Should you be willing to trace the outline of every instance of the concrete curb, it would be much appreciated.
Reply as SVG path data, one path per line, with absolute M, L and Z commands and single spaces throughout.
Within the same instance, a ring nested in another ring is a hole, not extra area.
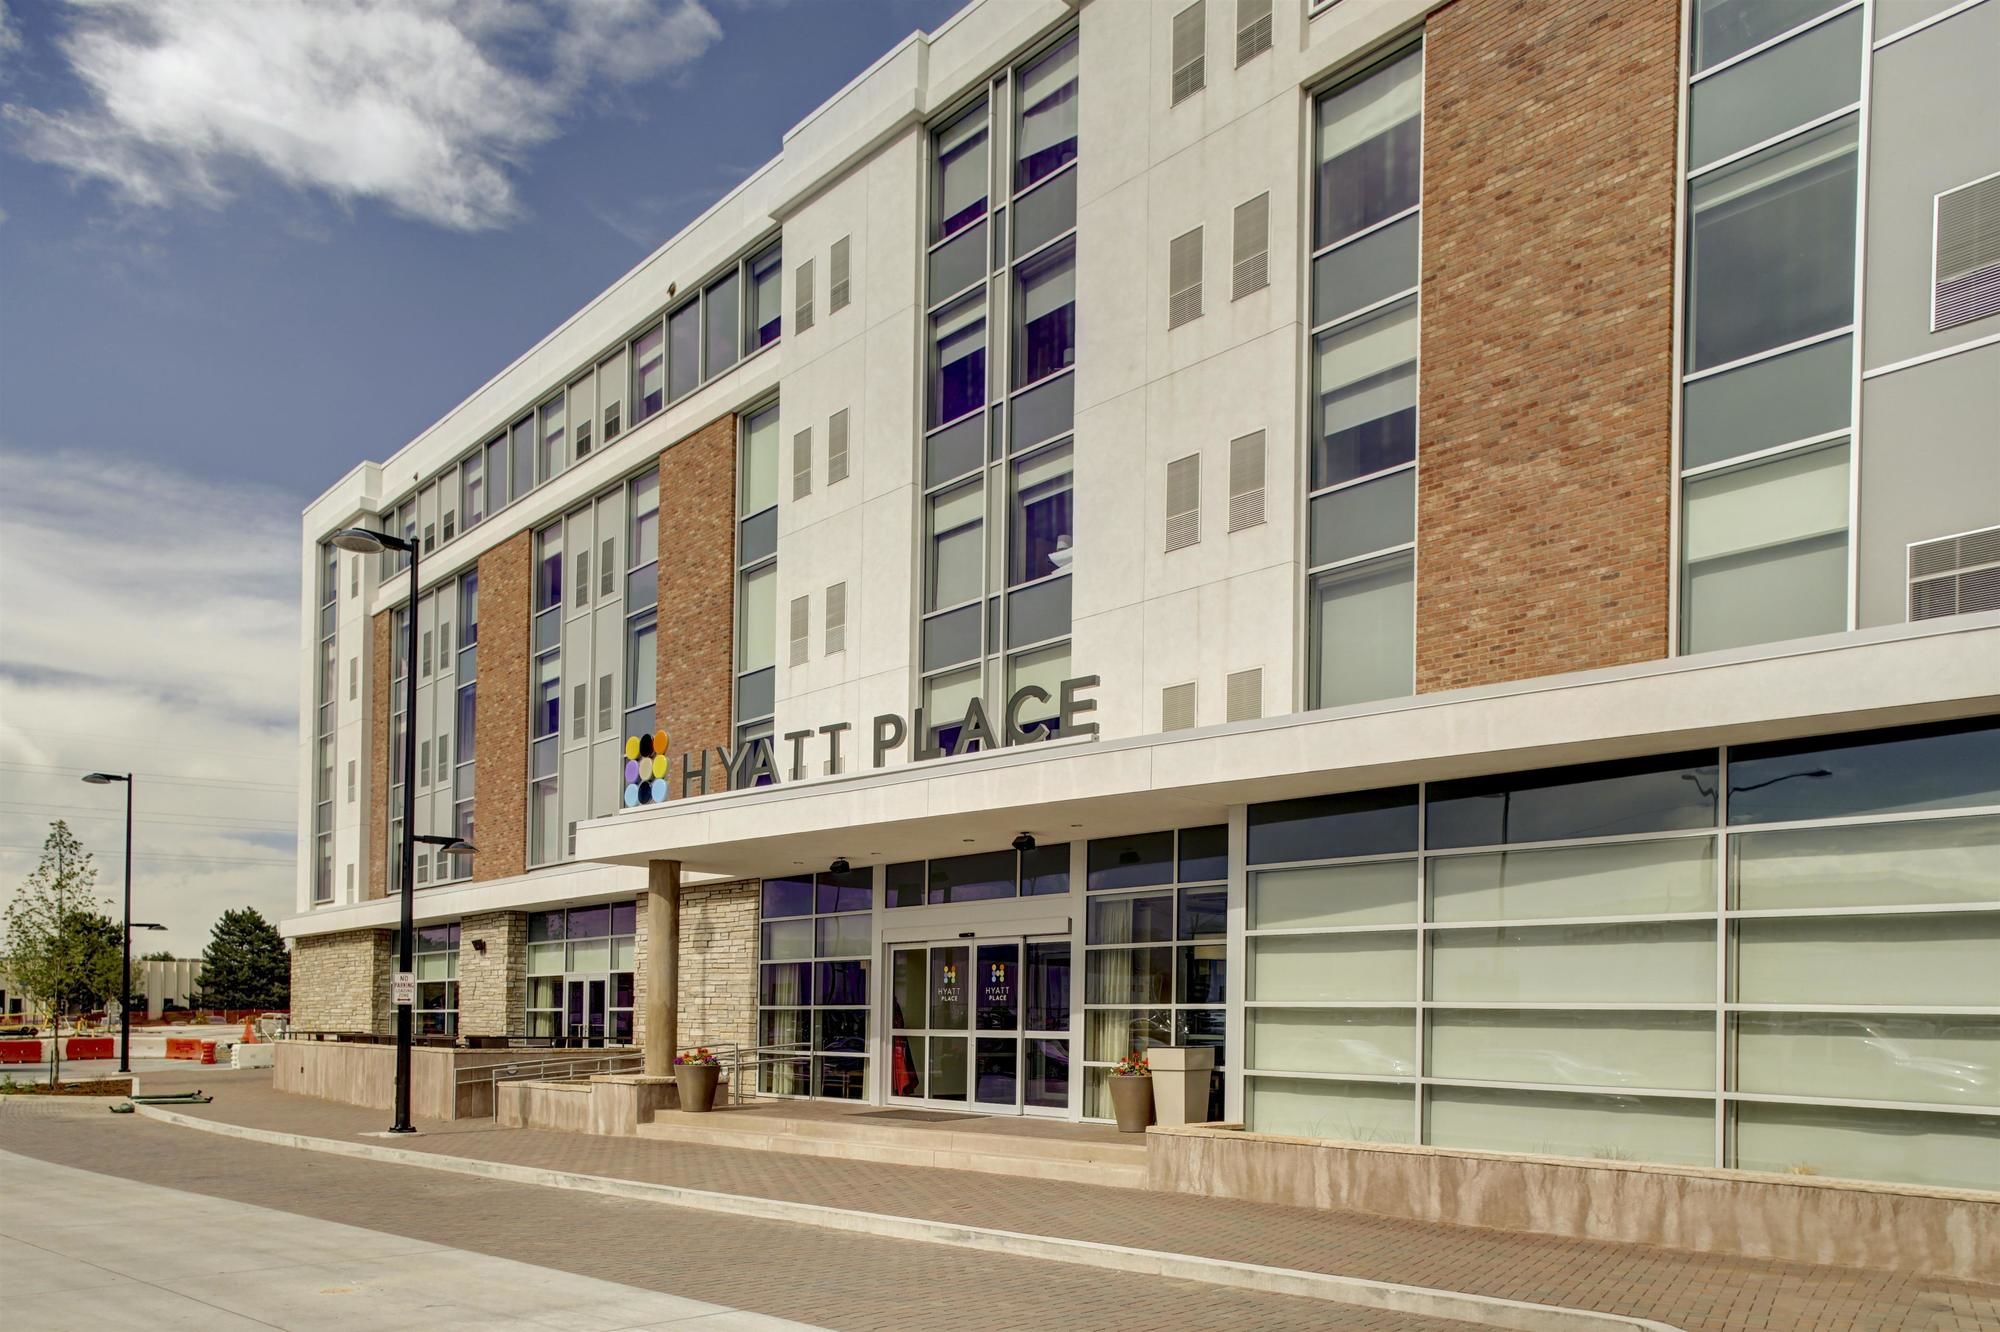
M 177 1126 L 268 1144 L 524 1184 L 573 1190 L 751 1218 L 810 1225 L 852 1233 L 1204 1283 L 1256 1293 L 1287 1295 L 1525 1332 L 1682 1332 L 1668 1324 L 1627 1316 L 1234 1261 L 835 1208 L 792 1201 L 713 1192 L 265 1130 L 186 1115 L 157 1106 L 137 1106 L 139 1114 Z

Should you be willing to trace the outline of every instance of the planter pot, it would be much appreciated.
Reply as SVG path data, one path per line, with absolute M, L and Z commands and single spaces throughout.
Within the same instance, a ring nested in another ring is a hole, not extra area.
M 720 1072 L 720 1065 L 687 1064 L 674 1066 L 673 1070 L 679 1107 L 685 1113 L 709 1112 L 712 1108 Z
M 1122 1132 L 1143 1132 L 1154 1119 L 1152 1078 L 1143 1076 L 1126 1076 L 1110 1075 L 1108 1079 L 1118 1130 Z

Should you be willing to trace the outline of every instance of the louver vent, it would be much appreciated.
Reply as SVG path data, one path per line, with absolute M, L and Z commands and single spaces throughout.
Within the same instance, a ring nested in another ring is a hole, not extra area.
M 1162 692 L 1162 731 L 1172 731 L 1195 728 L 1196 723 L 1196 683 L 1189 682 L 1166 687 Z
M 811 430 L 809 426 L 795 434 L 793 450 L 794 476 L 793 499 L 798 500 L 810 494 L 812 489 L 812 449 Z
M 1269 192 L 1238 205 L 1234 213 L 1232 281 L 1232 301 L 1269 286 L 1268 261 L 1268 224 Z
M 1272 0 L 1238 0 L 1237 15 L 1236 63 L 1238 67 L 1272 47 Z
M 846 583 L 842 582 L 828 586 L 825 596 L 825 623 L 823 653 L 829 655 L 844 652 Z
M 1199 493 L 1200 487 L 1199 455 L 1190 455 L 1170 462 L 1167 467 L 1166 522 L 1165 550 L 1170 552 L 1198 543 L 1200 539 Z
M 1202 315 L 1202 229 L 1198 227 L 1170 242 L 1168 324 L 1169 329 L 1178 327 Z
M 1909 620 L 1915 621 L 1975 612 L 2000 610 L 2000 526 L 1913 545 L 1909 547 Z
M 829 420 L 828 434 L 827 483 L 830 486 L 848 477 L 849 420 L 848 409 L 843 408 L 833 414 Z
M 1230 490 L 1228 530 L 1234 532 L 1264 523 L 1265 433 L 1260 430 L 1231 441 L 1230 464 Z
M 1172 103 L 1177 104 L 1205 87 L 1205 0 L 1198 1 L 1177 14 L 1172 21 Z
M 1262 717 L 1262 700 L 1263 692 L 1261 667 L 1228 674 L 1226 681 L 1226 718 L 1230 723 Z
M 2000 173 L 1937 196 L 1934 247 L 1933 330 L 1941 330 L 2000 312 Z
M 620 404 L 615 402 L 605 407 L 603 415 L 603 438 L 607 443 L 618 436 L 621 428 L 620 421 Z
M 805 665 L 808 657 L 809 611 L 809 597 L 802 596 L 792 600 L 790 607 L 790 653 L 789 664 L 794 667 Z
M 841 237 L 831 247 L 830 264 L 829 313 L 836 313 L 850 304 L 850 241 L 848 237 Z
M 795 269 L 794 279 L 795 291 L 794 334 L 811 329 L 814 322 L 814 283 L 813 260 L 806 260 Z

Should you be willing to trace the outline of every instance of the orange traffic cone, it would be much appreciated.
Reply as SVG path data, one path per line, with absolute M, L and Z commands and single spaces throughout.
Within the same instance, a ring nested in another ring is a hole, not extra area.
M 241 1038 L 241 1044 L 256 1044 L 257 1040 L 254 1027 L 254 1017 L 246 1017 Z

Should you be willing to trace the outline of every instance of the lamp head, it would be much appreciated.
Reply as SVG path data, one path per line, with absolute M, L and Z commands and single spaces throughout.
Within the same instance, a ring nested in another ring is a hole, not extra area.
M 404 551 L 410 548 L 409 543 L 399 538 L 364 527 L 349 527 L 334 533 L 329 539 L 330 543 L 339 549 L 352 553 L 367 555 L 378 554 L 386 550 Z
M 126 782 L 126 776 L 101 772 L 91 772 L 81 779 L 86 783 L 99 785 Z
M 829 866 L 829 872 L 837 874 L 849 872 L 851 862 L 845 857 L 836 857 Z

